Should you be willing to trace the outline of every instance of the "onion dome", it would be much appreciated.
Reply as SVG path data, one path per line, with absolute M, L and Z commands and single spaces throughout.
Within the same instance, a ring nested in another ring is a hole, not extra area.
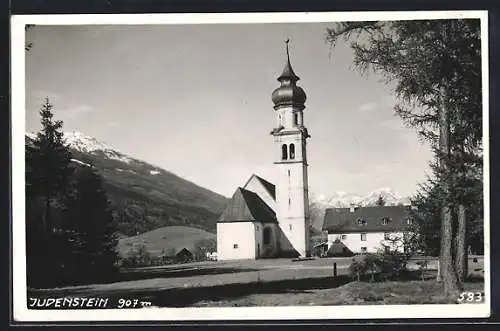
M 287 59 L 285 66 L 282 73 L 277 79 L 281 84 L 281 86 L 274 90 L 272 94 L 272 100 L 275 105 L 274 108 L 276 109 L 283 106 L 294 106 L 303 109 L 305 108 L 304 104 L 306 100 L 306 95 L 304 91 L 301 87 L 297 86 L 296 83 L 300 78 L 295 74 L 293 70 L 290 62 L 289 51 L 288 47 L 289 39 L 287 39 L 285 43 L 286 43 Z

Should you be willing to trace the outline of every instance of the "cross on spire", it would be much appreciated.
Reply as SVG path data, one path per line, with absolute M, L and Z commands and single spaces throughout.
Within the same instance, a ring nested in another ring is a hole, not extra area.
M 287 58 L 289 62 L 289 44 L 290 40 L 288 37 L 285 41 L 286 47 Z
M 299 77 L 295 75 L 291 66 L 290 59 L 289 50 L 289 46 L 290 38 L 286 38 L 285 42 L 286 46 L 286 53 L 287 57 L 285 67 L 282 73 L 278 79 L 280 81 L 284 79 L 288 79 L 290 81 L 295 82 L 300 79 L 299 78 Z

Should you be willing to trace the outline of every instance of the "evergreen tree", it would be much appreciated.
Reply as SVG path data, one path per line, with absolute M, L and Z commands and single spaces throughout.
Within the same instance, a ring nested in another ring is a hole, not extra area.
M 66 203 L 66 218 L 68 227 L 74 235 L 74 252 L 73 256 L 76 263 L 72 269 L 80 275 L 88 278 L 83 281 L 94 281 L 109 277 L 114 273 L 117 260 L 117 234 L 115 222 L 103 184 L 102 177 L 90 166 L 84 166 L 79 168 L 75 175 L 72 192 Z
M 385 206 L 386 203 L 384 197 L 381 195 L 380 194 L 376 202 L 377 207 L 378 206 Z
M 37 135 L 31 146 L 27 146 L 26 155 L 26 167 L 27 171 L 26 175 L 27 193 L 32 203 L 35 197 L 41 198 L 44 203 L 44 213 L 42 219 L 42 235 L 46 235 L 54 231 L 55 227 L 57 226 L 51 216 L 52 207 L 54 203 L 65 195 L 67 187 L 73 171 L 71 164 L 71 153 L 68 146 L 64 145 L 62 127 L 63 122 L 54 120 L 52 110 L 53 107 L 47 97 L 40 110 L 42 129 Z
M 67 146 L 63 143 L 62 122 L 53 120 L 52 106 L 47 98 L 42 105 L 40 112 L 42 129 L 34 140 L 27 139 L 25 146 L 26 180 L 26 226 L 27 278 L 29 286 L 43 286 L 58 281 L 62 255 L 65 251 L 64 242 L 61 237 L 61 220 L 58 212 L 61 206 L 61 200 L 66 194 L 69 180 L 73 170 L 70 163 L 71 155 Z

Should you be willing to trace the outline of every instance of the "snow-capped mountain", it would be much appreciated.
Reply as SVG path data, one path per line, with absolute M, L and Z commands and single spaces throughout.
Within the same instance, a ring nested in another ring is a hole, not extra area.
M 77 131 L 72 131 L 70 132 L 63 132 L 63 138 L 64 142 L 71 148 L 79 152 L 86 153 L 94 154 L 98 151 L 104 154 L 107 158 L 116 160 L 127 163 L 134 161 L 134 159 L 127 156 L 112 146 L 105 143 L 101 142 L 94 138 Z M 34 133 L 26 133 L 27 138 L 35 139 L 37 135 Z
M 402 204 L 406 206 L 410 202 L 408 197 L 401 197 L 398 193 L 387 187 L 383 187 L 373 191 L 366 195 L 353 194 L 345 192 L 336 192 L 332 195 L 328 197 L 324 195 L 312 195 L 311 202 L 327 207 L 335 207 L 339 208 L 343 207 L 360 206 L 371 206 L 375 205 L 381 196 L 387 206 Z
M 129 163 L 133 160 L 115 148 L 107 144 L 100 142 L 96 139 L 92 137 L 84 135 L 80 132 L 76 131 L 70 132 L 64 132 L 64 141 L 72 148 L 81 152 L 88 153 L 92 153 L 96 151 L 100 151 L 105 154 L 106 157 L 124 162 Z
M 227 202 L 227 198 L 184 179 L 162 168 L 143 161 L 119 151 L 115 148 L 94 138 L 77 131 L 72 132 L 64 132 L 63 139 L 70 149 L 72 156 L 71 160 L 76 167 L 85 166 L 92 166 L 100 173 L 105 180 L 106 189 L 110 200 L 115 209 L 128 215 L 121 224 L 120 233 L 127 235 L 134 235 L 138 232 L 148 231 L 164 226 L 177 225 L 197 227 L 214 232 L 216 221 L 224 209 Z M 37 138 L 35 133 L 26 133 L 26 143 Z

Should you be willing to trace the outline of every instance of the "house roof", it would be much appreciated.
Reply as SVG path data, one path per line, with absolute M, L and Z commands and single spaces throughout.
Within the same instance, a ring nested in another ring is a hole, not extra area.
M 370 207 L 358 207 L 351 211 L 351 208 L 330 208 L 325 211 L 323 230 L 326 230 L 330 233 L 368 232 L 384 232 L 407 231 L 410 226 L 407 221 L 410 216 L 410 206 L 372 206 Z M 383 219 L 387 219 L 387 224 L 383 225 Z M 360 225 L 358 221 L 362 222 Z
M 255 193 L 239 187 L 235 192 L 226 207 L 226 208 L 218 220 L 217 223 L 232 222 L 252 221 L 265 222 L 276 222 L 276 216 L 274 211 Z
M 256 178 L 264 187 L 269 194 L 270 194 L 274 201 L 275 199 L 276 201 L 275 186 L 275 185 L 261 177 L 255 174 L 252 174 L 252 175 L 247 181 L 244 186 L 244 187 L 253 179 L 251 178 Z
M 169 257 L 173 257 L 177 256 L 182 253 L 183 254 L 187 253 L 192 255 L 192 254 L 191 250 L 185 247 L 184 247 L 180 249 L 175 249 L 174 251 L 168 250 L 163 253 L 162 256 Z
M 176 255 L 176 256 L 182 254 L 187 254 L 185 253 L 192 255 L 192 252 L 186 248 L 183 248 L 177 252 Z
M 273 200 L 276 200 L 275 185 L 266 180 L 259 176 L 255 175 L 255 176 L 262 184 L 266 189 L 271 196 L 272 196 Z

